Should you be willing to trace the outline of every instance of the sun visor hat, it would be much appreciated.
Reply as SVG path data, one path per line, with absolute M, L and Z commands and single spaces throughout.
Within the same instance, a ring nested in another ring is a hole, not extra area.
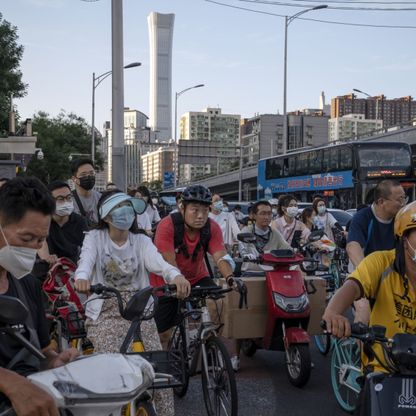
M 132 197 L 122 192 L 111 195 L 108 199 L 107 198 L 100 208 L 99 211 L 100 218 L 104 218 L 118 205 L 126 201 L 130 202 L 133 208 L 137 214 L 143 214 L 146 209 L 147 204 L 143 199 L 137 198 Z

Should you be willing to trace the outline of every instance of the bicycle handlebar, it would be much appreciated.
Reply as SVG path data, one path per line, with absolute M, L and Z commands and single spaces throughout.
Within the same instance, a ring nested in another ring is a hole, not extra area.
M 116 297 L 120 314 L 122 316 L 124 316 L 124 307 L 123 300 L 120 293 L 117 289 L 103 285 L 99 283 L 99 284 L 90 286 L 90 292 L 99 295 L 104 295 L 107 293 L 113 293 Z

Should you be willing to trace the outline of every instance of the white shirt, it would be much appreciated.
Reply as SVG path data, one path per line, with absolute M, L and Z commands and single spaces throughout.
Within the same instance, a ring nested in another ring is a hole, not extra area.
M 149 217 L 150 221 L 151 224 L 155 224 L 159 222 L 160 221 L 160 217 L 157 208 L 153 207 L 149 204 L 148 204 L 145 212 L 146 212 Z
M 150 238 L 143 234 L 137 234 L 129 233 L 129 239 L 121 246 L 117 246 L 110 238 L 107 229 L 93 230 L 86 234 L 83 244 L 78 267 L 75 273 L 75 280 L 82 279 L 88 280 L 93 284 L 101 283 L 122 290 L 138 290 L 149 286 L 148 271 L 164 277 L 168 283 L 180 274 L 179 270 L 165 261 L 157 250 Z M 86 303 L 86 316 L 94 320 L 99 317 L 104 300 L 98 299 Z M 98 295 L 93 295 L 88 299 L 93 299 Z
M 217 222 L 221 229 L 223 237 L 224 243 L 231 246 L 237 239 L 237 235 L 241 232 L 233 213 L 221 211 L 219 214 L 215 214 L 212 212 L 209 213 L 209 217 L 216 222 Z
M 152 229 L 152 227 L 150 219 L 146 211 L 142 214 L 138 214 L 137 217 L 137 221 L 139 228 L 140 228 L 146 231 L 151 231 Z

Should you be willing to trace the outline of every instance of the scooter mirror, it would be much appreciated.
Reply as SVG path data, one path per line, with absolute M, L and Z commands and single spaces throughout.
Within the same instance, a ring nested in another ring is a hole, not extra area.
M 314 242 L 318 241 L 323 237 L 324 233 L 324 231 L 322 230 L 318 230 L 311 232 L 311 233 L 308 238 L 308 242 Z
M 237 235 L 237 239 L 241 242 L 246 243 L 254 243 L 256 242 L 256 238 L 254 234 L 250 233 L 240 233 Z
M 17 298 L 4 295 L 0 295 L 0 323 L 3 324 L 12 325 L 23 324 L 28 316 L 28 310 L 24 304 Z

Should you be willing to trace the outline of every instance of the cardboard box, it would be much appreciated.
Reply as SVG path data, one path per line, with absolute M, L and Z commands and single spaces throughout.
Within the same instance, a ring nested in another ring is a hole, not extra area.
M 319 277 L 311 276 L 305 276 L 305 285 L 307 290 L 311 308 L 311 313 L 308 328 L 308 333 L 311 335 L 323 334 L 323 331 L 320 325 L 321 319 L 326 307 L 326 290 L 327 284 L 325 279 Z
M 248 308 L 239 309 L 239 304 L 240 296 L 236 291 L 229 292 L 223 300 L 222 322 L 224 325 L 222 332 L 223 337 L 238 339 L 251 338 L 261 338 L 264 336 L 267 316 L 267 304 L 265 278 L 263 275 L 258 277 L 243 277 L 242 279 L 245 283 L 247 287 L 247 302 Z M 220 279 L 219 285 L 224 285 L 226 280 Z

